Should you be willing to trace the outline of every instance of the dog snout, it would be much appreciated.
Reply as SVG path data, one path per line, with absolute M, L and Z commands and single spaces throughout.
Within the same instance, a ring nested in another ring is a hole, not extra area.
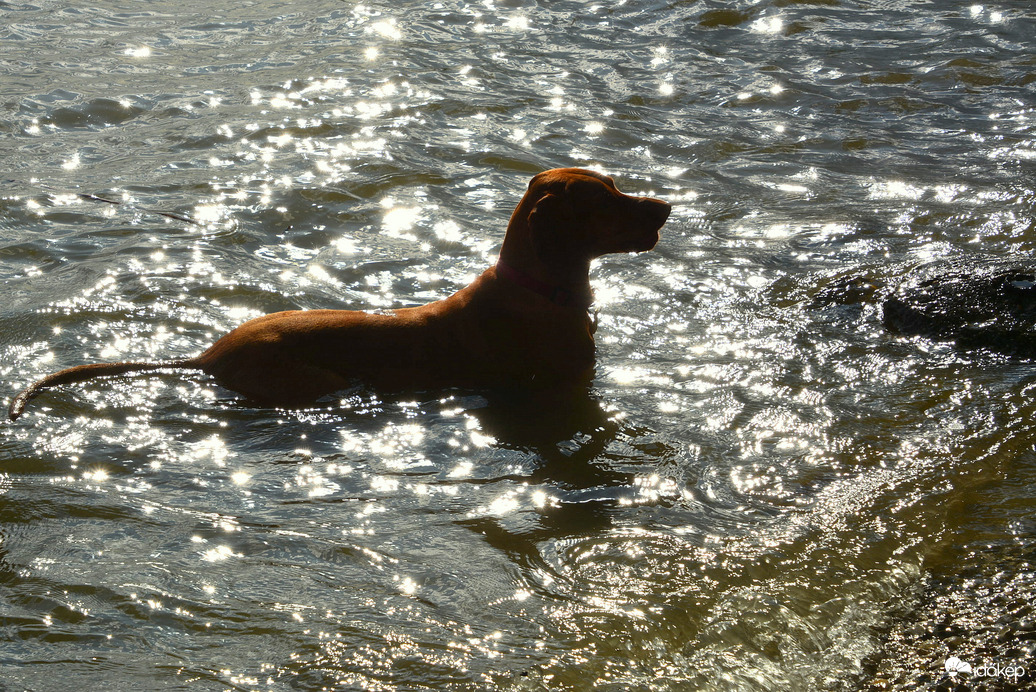
M 652 198 L 640 198 L 637 204 L 638 211 L 642 216 L 654 229 L 658 229 L 662 227 L 668 218 L 671 212 L 671 205 L 661 200 Z

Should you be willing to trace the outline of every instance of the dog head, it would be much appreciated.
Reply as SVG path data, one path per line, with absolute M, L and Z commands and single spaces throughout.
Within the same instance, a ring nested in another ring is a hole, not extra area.
M 672 210 L 668 203 L 653 198 L 628 196 L 618 191 L 611 177 L 589 170 L 574 168 L 561 168 L 543 172 L 533 177 L 525 196 L 512 216 L 509 229 L 524 230 L 537 259 L 547 266 L 582 264 L 606 253 L 640 252 L 652 249 L 659 240 L 659 231 Z

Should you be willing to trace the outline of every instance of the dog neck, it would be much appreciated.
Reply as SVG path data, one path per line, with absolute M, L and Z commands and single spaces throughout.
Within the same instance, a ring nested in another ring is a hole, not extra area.
M 542 296 L 558 306 L 586 310 L 592 305 L 593 299 L 592 292 L 581 293 L 573 291 L 561 285 L 542 281 L 515 268 L 499 258 L 496 266 L 497 274 L 518 285 Z

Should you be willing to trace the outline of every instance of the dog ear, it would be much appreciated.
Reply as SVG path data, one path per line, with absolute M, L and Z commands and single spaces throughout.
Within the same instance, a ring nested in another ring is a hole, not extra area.
M 533 249 L 539 259 L 547 265 L 563 259 L 568 245 L 568 228 L 572 223 L 571 212 L 568 205 L 560 196 L 548 193 L 538 200 L 528 217 L 528 226 Z

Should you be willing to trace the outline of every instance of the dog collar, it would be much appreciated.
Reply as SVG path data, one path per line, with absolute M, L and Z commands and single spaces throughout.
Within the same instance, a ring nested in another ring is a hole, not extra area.
M 592 299 L 588 301 L 584 299 L 580 299 L 576 294 L 562 286 L 541 281 L 510 266 L 502 261 L 498 260 L 496 267 L 498 274 L 513 282 L 546 298 L 555 304 L 564 307 L 575 307 L 583 309 L 588 309 L 592 303 Z

